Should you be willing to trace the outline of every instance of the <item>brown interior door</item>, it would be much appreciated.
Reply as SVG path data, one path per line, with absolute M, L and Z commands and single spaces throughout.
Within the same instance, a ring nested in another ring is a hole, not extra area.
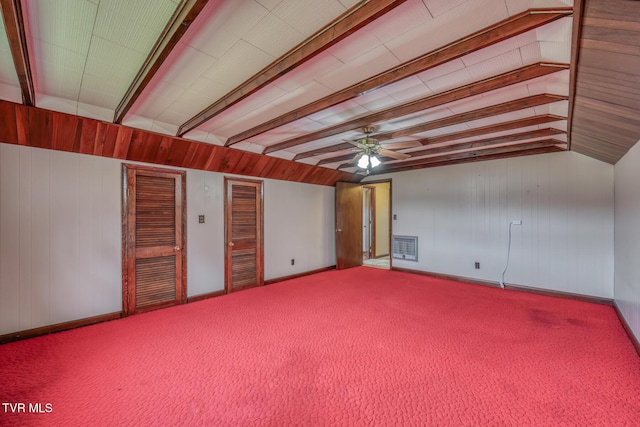
M 123 265 L 123 313 L 127 315 L 186 302 L 186 285 L 184 276 L 186 260 L 184 248 L 185 244 L 185 176 L 184 172 L 127 165 L 123 165 L 124 180 L 123 209 L 124 250 Z
M 363 224 L 362 217 L 363 213 L 362 202 L 363 198 L 361 185 L 342 182 L 336 182 L 336 265 L 337 269 L 344 269 L 362 265 L 363 245 Z
M 242 180 L 225 178 L 225 239 L 226 243 L 225 282 L 225 288 L 227 293 L 264 284 L 263 263 L 263 181 Z

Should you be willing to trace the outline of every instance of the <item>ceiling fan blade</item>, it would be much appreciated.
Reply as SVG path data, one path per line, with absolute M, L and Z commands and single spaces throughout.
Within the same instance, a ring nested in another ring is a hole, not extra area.
M 359 152 L 348 162 L 349 164 L 356 163 L 357 163 L 358 159 L 365 153 Z
M 362 149 L 365 148 L 364 145 L 363 145 L 356 141 L 348 140 L 342 140 L 357 147 Z
M 401 153 L 385 149 L 381 149 L 378 153 L 382 156 L 389 157 L 398 160 L 403 160 L 408 158 L 411 157 L 409 154 Z
M 387 149 L 394 150 L 410 148 L 420 147 L 423 145 L 422 144 L 414 140 L 410 140 L 412 141 L 405 141 L 385 143 L 383 142 L 380 144 L 383 149 Z

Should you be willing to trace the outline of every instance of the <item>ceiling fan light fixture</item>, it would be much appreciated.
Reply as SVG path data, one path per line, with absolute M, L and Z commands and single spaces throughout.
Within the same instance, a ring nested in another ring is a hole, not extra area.
M 379 159 L 375 156 L 371 156 L 369 160 L 370 160 L 371 166 L 372 167 L 377 167 L 381 163 Z
M 366 154 L 361 157 L 360 158 L 358 162 L 358 167 L 365 169 L 368 167 L 369 163 L 369 156 Z

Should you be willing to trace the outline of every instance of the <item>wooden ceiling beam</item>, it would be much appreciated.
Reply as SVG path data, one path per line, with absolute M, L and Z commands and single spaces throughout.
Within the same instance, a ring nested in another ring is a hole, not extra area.
M 262 154 L 266 154 L 336 135 L 376 123 L 426 110 L 431 108 L 478 95 L 567 69 L 569 64 L 545 63 L 540 62 L 521 67 L 517 69 L 433 95 L 414 101 L 406 103 L 371 114 L 344 122 L 324 129 L 268 146 Z
M 429 138 L 420 139 L 415 141 L 423 145 L 428 145 L 457 140 L 465 138 L 500 132 L 559 121 L 567 120 L 560 116 L 548 114 L 543 114 L 535 116 L 471 129 Z M 293 160 L 298 160 L 323 154 L 346 150 L 355 147 L 351 144 L 345 143 L 335 145 L 297 154 Z
M 209 0 L 182 0 L 155 43 L 145 61 L 127 90 L 123 98 L 115 110 L 113 122 L 117 124 L 121 122 L 156 74 L 164 62 L 190 26 L 205 7 Z
M 0 6 L 11 53 L 21 89 L 23 104 L 29 106 L 35 106 L 35 93 L 33 77 L 30 65 L 28 47 L 23 14 L 20 0 L 0 0 Z
M 388 173 L 401 171 L 418 166 L 423 167 L 443 162 L 462 161 L 468 161 L 474 158 L 496 155 L 506 155 L 507 158 L 512 154 L 522 151 L 544 148 L 553 147 L 560 145 L 564 145 L 567 143 L 553 139 L 546 139 L 548 140 L 530 142 L 505 146 L 481 149 L 476 150 L 422 159 L 417 159 L 406 162 L 383 165 L 373 171 L 376 174 Z M 564 149 L 558 147 L 559 151 Z
M 322 110 L 365 94 L 371 91 L 388 85 L 484 48 L 570 15 L 574 9 L 569 8 L 551 8 L 531 9 L 518 14 L 427 53 L 337 92 L 235 135 L 231 136 L 224 145 L 229 146 L 284 125 Z
M 508 158 L 512 158 L 525 156 L 542 154 L 555 152 L 566 151 L 566 149 L 560 148 L 555 145 L 550 145 L 548 147 L 525 149 L 504 153 L 477 156 L 455 160 L 446 160 L 430 163 L 426 163 L 421 165 L 417 165 L 394 169 L 393 171 L 385 171 L 379 172 L 374 169 L 370 175 L 378 175 L 382 173 L 388 173 L 406 171 L 435 167 L 477 162 Z
M 181 136 L 194 129 L 251 95 L 260 89 L 331 47 L 351 34 L 405 2 L 407 0 L 367 0 L 359 3 L 260 71 L 218 100 L 181 125 L 176 135 Z
M 583 26 L 584 0 L 574 0 L 574 10 L 572 28 L 572 34 L 571 57 L 570 62 L 571 66 L 570 70 L 569 93 L 568 124 L 568 148 L 571 149 L 571 136 L 574 112 L 575 108 L 575 100 L 577 88 L 577 81 L 578 65 L 580 53 L 582 28 Z

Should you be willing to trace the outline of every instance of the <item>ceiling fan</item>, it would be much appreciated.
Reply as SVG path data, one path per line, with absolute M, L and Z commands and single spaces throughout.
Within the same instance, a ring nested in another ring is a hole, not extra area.
M 370 169 L 378 166 L 384 161 L 378 157 L 387 157 L 392 159 L 401 160 L 412 157 L 408 154 L 392 151 L 392 147 L 396 149 L 407 148 L 415 146 L 416 142 L 412 141 L 402 143 L 381 145 L 377 139 L 370 137 L 375 130 L 374 126 L 367 126 L 362 129 L 364 137 L 354 141 L 344 140 L 357 147 L 359 151 L 350 163 L 357 163 L 358 168 L 365 169 L 368 175 Z

